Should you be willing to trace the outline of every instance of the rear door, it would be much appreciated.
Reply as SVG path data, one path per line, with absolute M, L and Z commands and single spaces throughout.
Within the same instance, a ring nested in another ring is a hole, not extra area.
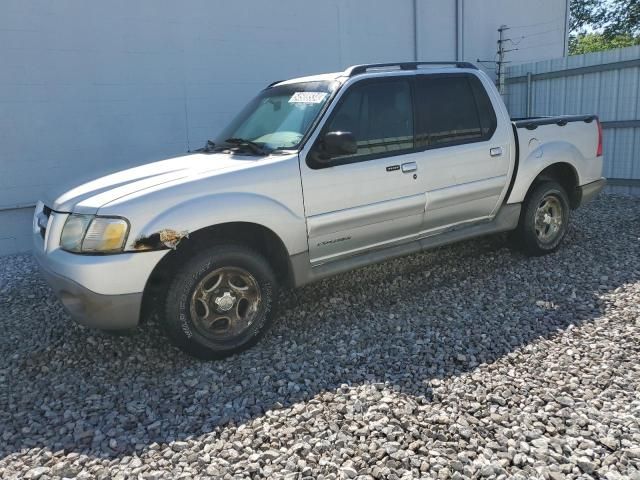
M 414 119 L 412 82 L 410 76 L 391 76 L 360 80 L 349 86 L 338 100 L 310 150 L 302 153 L 301 171 L 311 262 L 315 265 L 416 238 L 422 223 L 425 206 L 425 191 L 415 172 L 418 155 L 414 149 Z M 325 163 L 314 161 L 314 154 L 322 148 L 321 142 L 325 133 L 334 131 L 350 132 L 355 136 L 358 147 L 356 154 L 338 156 Z
M 512 135 L 509 125 L 498 124 L 496 110 L 480 78 L 472 73 L 423 74 L 416 77 L 417 103 L 416 147 L 423 149 L 420 161 L 427 199 L 426 211 L 421 231 L 421 237 L 431 235 L 466 224 L 489 220 L 495 214 L 500 200 L 507 187 L 511 153 L 510 148 Z

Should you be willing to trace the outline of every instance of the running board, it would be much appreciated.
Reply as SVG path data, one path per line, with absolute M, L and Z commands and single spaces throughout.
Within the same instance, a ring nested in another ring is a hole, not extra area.
M 372 264 L 430 249 L 480 236 L 512 230 L 517 227 L 521 208 L 521 204 L 503 205 L 499 212 L 493 220 L 489 222 L 470 225 L 431 236 L 413 240 L 408 242 L 378 249 L 346 258 L 337 260 L 314 267 L 310 267 L 308 252 L 291 257 L 295 285 L 298 286 Z

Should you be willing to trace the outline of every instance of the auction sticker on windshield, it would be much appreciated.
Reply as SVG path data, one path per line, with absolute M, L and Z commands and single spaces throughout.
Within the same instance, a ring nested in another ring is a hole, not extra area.
M 327 92 L 319 92 L 306 91 L 302 92 L 295 92 L 291 97 L 288 102 L 291 103 L 303 103 L 316 104 L 320 103 L 324 100 L 327 95 Z

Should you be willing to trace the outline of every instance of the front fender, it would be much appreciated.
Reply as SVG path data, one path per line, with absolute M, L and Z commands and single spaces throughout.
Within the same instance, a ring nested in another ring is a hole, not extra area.
M 520 203 L 524 200 L 531 185 L 541 172 L 548 167 L 554 164 L 563 163 L 571 165 L 576 173 L 578 180 L 578 186 L 584 182 L 580 175 L 580 165 L 586 160 L 575 146 L 567 142 L 559 141 L 553 141 L 528 149 L 525 156 L 521 154 L 520 160 L 513 189 L 506 203 Z
M 167 239 L 176 243 L 190 233 L 208 227 L 231 222 L 244 222 L 258 224 L 271 230 L 281 239 L 290 256 L 308 250 L 305 219 L 274 199 L 262 195 L 249 193 L 218 193 L 190 199 L 157 214 L 145 219 L 145 223 L 132 230 L 127 241 L 127 250 L 139 250 L 141 240 L 161 235 L 166 237 L 175 236 Z

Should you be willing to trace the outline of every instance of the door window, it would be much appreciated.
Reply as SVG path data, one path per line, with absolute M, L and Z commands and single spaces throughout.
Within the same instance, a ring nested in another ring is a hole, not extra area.
M 496 116 L 490 101 L 484 88 L 477 77 L 468 75 L 433 75 L 418 78 L 418 109 L 420 117 L 420 121 L 416 140 L 419 146 L 435 147 L 459 144 L 485 140 L 491 137 L 496 127 Z
M 355 154 L 333 157 L 332 163 L 347 163 L 392 155 L 413 148 L 413 114 L 410 84 L 406 79 L 371 83 L 366 81 L 354 85 L 347 91 L 324 128 L 320 140 L 325 133 L 334 131 L 351 132 L 355 137 L 358 149 Z

